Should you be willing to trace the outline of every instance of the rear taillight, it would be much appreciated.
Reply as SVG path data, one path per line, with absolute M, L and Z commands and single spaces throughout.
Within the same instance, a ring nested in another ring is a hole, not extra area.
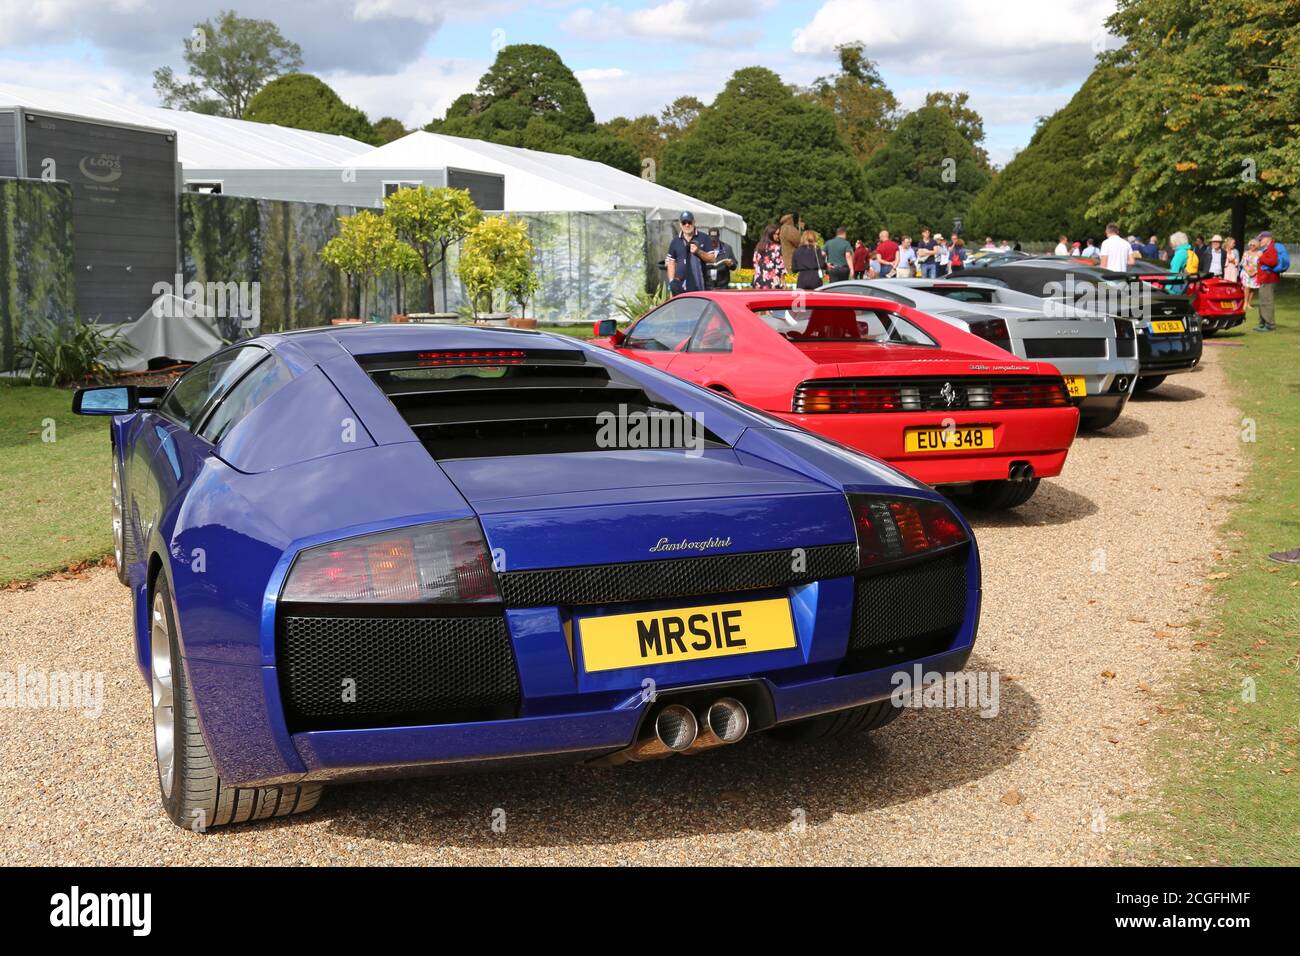
M 876 412 L 897 410 L 902 407 L 899 389 L 891 386 L 879 387 L 867 387 L 840 385 L 819 385 L 814 381 L 802 383 L 795 389 L 792 407 L 793 413 Z
M 1055 382 L 1003 385 L 995 385 L 992 389 L 991 402 L 992 408 L 1023 408 L 1063 406 L 1069 404 L 1068 392 L 1063 379 Z
M 860 568 L 870 568 L 889 561 L 912 557 L 962 544 L 969 540 L 966 530 L 948 506 L 934 501 L 855 494 L 849 494 L 848 498 L 856 532 Z
M 967 328 L 971 333 L 1005 350 L 1010 351 L 1010 338 L 1007 323 L 1002 318 L 972 321 Z
M 392 603 L 475 603 L 499 600 L 490 557 L 477 519 L 457 519 L 355 537 L 304 550 L 294 562 L 283 591 L 282 600 L 311 603 Z

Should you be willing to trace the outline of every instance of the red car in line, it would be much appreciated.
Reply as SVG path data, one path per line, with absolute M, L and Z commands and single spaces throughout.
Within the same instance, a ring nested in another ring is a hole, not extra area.
M 812 292 L 756 291 L 687 293 L 672 298 L 619 332 L 613 320 L 596 323 L 597 344 L 717 391 L 885 461 L 914 478 L 931 485 L 962 485 L 977 507 L 1008 509 L 1029 500 L 1042 478 L 1060 474 L 1077 429 L 1079 412 L 1071 403 L 1062 375 L 1048 363 L 1023 360 L 969 333 L 892 301 L 865 296 Z
M 1189 277 L 1173 272 L 1163 265 L 1140 260 L 1129 268 L 1140 280 L 1150 282 L 1155 289 L 1191 296 L 1194 310 L 1201 319 L 1201 330 L 1203 337 L 1211 337 L 1218 332 L 1241 325 L 1245 318 L 1245 290 L 1242 284 L 1207 273 Z

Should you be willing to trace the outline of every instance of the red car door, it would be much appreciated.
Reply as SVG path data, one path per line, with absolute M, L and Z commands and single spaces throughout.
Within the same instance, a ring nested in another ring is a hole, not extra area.
M 731 393 L 729 372 L 734 373 L 735 369 L 733 354 L 735 334 L 731 323 L 718 305 L 711 303 L 697 322 L 695 329 L 685 348 L 674 357 L 671 363 L 672 373 L 693 382 Z

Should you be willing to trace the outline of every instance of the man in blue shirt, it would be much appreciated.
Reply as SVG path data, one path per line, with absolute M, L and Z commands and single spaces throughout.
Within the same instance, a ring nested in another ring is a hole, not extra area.
M 704 265 L 713 262 L 715 258 L 712 245 L 708 237 L 697 234 L 693 214 L 688 211 L 680 213 L 681 232 L 670 243 L 666 259 L 667 272 L 670 294 L 675 295 L 686 292 L 705 290 Z

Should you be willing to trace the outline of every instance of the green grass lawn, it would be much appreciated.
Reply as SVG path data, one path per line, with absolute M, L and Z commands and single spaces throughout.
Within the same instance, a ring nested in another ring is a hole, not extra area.
M 0 383 L 0 546 L 0 585 L 26 580 L 88 560 L 97 560 L 111 552 L 109 485 L 110 450 L 107 421 L 76 416 L 71 413 L 72 391 Z
M 1191 683 L 1176 699 L 1188 717 L 1163 739 L 1154 757 L 1167 781 L 1157 826 L 1156 857 L 1169 863 L 1300 864 L 1300 567 L 1270 562 L 1267 553 L 1300 547 L 1300 280 L 1284 281 L 1278 314 L 1279 331 L 1229 337 L 1243 347 L 1222 349 L 1235 401 L 1244 418 L 1255 420 L 1255 441 L 1244 443 L 1251 470 L 1222 536 L 1230 557 L 1211 576 L 1219 602 L 1215 615 L 1200 627 L 1206 653 Z M 1253 312 L 1243 328 L 1251 329 L 1258 320 Z

